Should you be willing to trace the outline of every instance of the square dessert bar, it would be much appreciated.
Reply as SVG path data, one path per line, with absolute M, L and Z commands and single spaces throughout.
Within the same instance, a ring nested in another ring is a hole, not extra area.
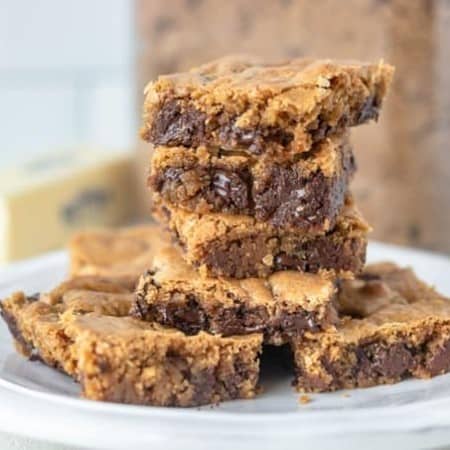
M 169 237 L 158 225 L 149 225 L 114 229 L 94 229 L 77 233 L 71 240 L 69 244 L 70 264 L 70 270 L 71 276 L 90 275 L 102 275 L 129 280 L 130 284 L 134 284 L 138 277 L 148 269 L 154 252 L 158 246 L 164 245 Z
M 173 247 L 166 247 L 159 250 L 155 255 L 149 271 L 142 276 L 138 284 L 132 314 L 141 319 L 155 322 L 179 329 L 190 336 L 202 331 L 225 336 L 242 335 L 258 332 L 264 334 L 266 343 L 280 345 L 295 337 L 299 337 L 306 331 L 315 332 L 326 329 L 337 321 L 337 315 L 333 303 L 336 289 L 334 281 L 320 275 L 288 271 L 278 272 L 266 278 L 252 278 L 240 280 L 228 278 L 208 278 L 200 276 L 193 268 L 183 261 L 179 251 Z
M 285 229 L 273 227 L 265 222 L 259 222 L 251 216 L 221 214 L 217 213 L 203 214 L 190 213 L 164 205 L 157 206 L 155 213 L 166 222 L 183 250 L 183 256 L 187 262 L 209 276 L 222 276 L 234 278 L 264 277 L 278 271 L 291 270 L 314 273 L 321 272 L 332 272 L 344 276 L 360 271 L 364 265 L 367 240 L 368 226 L 358 212 L 351 199 L 347 199 L 346 204 L 338 217 L 334 228 L 323 234 L 304 234 L 295 229 Z
M 187 211 L 202 213 L 216 212 L 251 215 L 260 221 L 266 221 L 275 226 L 284 227 L 291 226 L 304 230 L 326 230 L 333 227 L 337 216 L 343 205 L 349 182 L 355 170 L 355 161 L 347 135 L 324 139 L 315 145 L 311 152 L 300 154 L 295 158 L 287 158 L 283 156 L 256 158 L 245 153 L 227 152 L 218 148 L 214 151 L 203 146 L 195 149 L 180 147 L 157 147 L 153 154 L 149 184 L 155 194 L 156 198 Z
M 1 302 L 1 313 L 15 339 L 18 351 L 32 359 L 38 359 L 65 372 L 81 383 L 82 395 L 87 399 L 127 403 L 169 406 L 192 406 L 212 403 L 235 398 L 251 398 L 256 394 L 259 371 L 259 355 L 262 344 L 262 335 L 258 334 L 235 337 L 219 337 L 202 332 L 194 336 L 187 336 L 177 330 L 127 317 L 133 295 L 121 282 L 92 276 L 76 278 L 65 283 L 49 294 L 28 297 L 22 292 L 16 293 Z
M 142 138 L 156 145 L 195 147 L 203 145 L 217 147 L 228 150 L 238 148 L 250 154 L 257 155 L 282 149 L 294 153 L 308 151 L 313 143 L 347 127 L 358 125 L 377 118 L 384 97 L 392 79 L 393 68 L 385 63 L 370 64 L 326 60 L 298 59 L 276 64 L 266 64 L 257 59 L 241 55 L 222 58 L 184 73 L 161 76 L 146 86 Z
M 296 386 L 299 391 L 312 392 L 331 391 L 344 388 L 366 387 L 397 382 L 407 377 L 427 378 L 450 371 L 450 301 L 418 279 L 411 270 L 388 263 L 369 265 L 357 279 L 343 281 L 338 296 L 337 304 L 343 318 L 341 323 L 334 328 L 320 333 L 307 333 L 303 340 L 294 340 L 292 344 L 296 368 Z

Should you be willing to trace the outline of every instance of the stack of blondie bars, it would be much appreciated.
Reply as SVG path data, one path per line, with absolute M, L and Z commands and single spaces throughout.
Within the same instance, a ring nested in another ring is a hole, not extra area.
M 244 57 L 228 57 L 179 75 L 163 76 L 148 86 L 144 110 L 143 137 L 154 145 L 150 177 L 155 214 L 164 227 L 152 225 L 122 230 L 85 232 L 75 237 L 70 244 L 71 278 L 48 293 L 29 296 L 20 291 L 2 302 L 1 311 L 21 353 L 64 371 L 81 382 L 83 395 L 89 399 L 171 406 L 192 406 L 239 398 L 251 398 L 259 392 L 259 357 L 266 345 L 288 348 L 295 367 L 295 385 L 300 392 L 316 392 L 397 382 L 409 376 L 430 377 L 450 370 L 450 302 L 417 278 L 411 271 L 386 262 L 364 268 L 368 227 L 355 205 L 348 187 L 356 168 L 348 128 L 377 118 L 394 70 L 388 65 L 299 60 L 281 64 L 266 64 Z

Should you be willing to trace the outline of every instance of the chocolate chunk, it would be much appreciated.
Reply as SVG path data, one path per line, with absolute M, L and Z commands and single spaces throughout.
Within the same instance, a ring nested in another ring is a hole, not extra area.
M 257 155 L 262 154 L 265 150 L 266 145 L 272 143 L 285 147 L 289 145 L 293 139 L 293 135 L 282 128 L 274 127 L 269 127 L 265 128 L 259 127 L 252 129 L 243 129 L 235 126 L 234 124 L 235 118 L 227 122 L 221 118 L 218 122 L 224 122 L 220 128 L 218 133 L 221 143 L 225 148 L 242 147 L 246 147 L 250 153 Z
M 361 384 L 364 384 L 364 378 L 374 378 L 379 376 L 394 379 L 401 378 L 407 375 L 415 368 L 416 362 L 411 352 L 404 343 L 399 342 L 392 345 L 384 345 L 381 343 L 370 344 L 360 347 L 355 350 L 358 360 L 358 364 L 356 368 Z
M 146 320 L 153 320 L 164 325 L 170 326 L 178 329 L 189 335 L 194 335 L 203 329 L 208 328 L 208 322 L 206 314 L 193 296 L 188 296 L 186 304 L 176 300 L 177 293 L 174 293 L 175 301 L 168 302 L 163 304 L 157 304 L 147 305 L 147 314 L 142 318 Z
M 189 147 L 201 145 L 204 135 L 204 123 L 206 118 L 205 114 L 191 107 L 186 107 L 176 101 L 167 101 L 159 110 L 149 134 L 146 138 L 156 144 L 163 145 L 180 145 Z
M 304 331 L 317 332 L 325 325 L 329 324 L 328 320 L 323 320 L 319 326 L 315 313 L 306 311 L 289 314 L 283 314 L 275 320 L 273 324 L 271 324 L 268 332 L 265 333 L 270 334 L 279 333 L 283 336 L 290 337 L 303 335 Z
M 430 358 L 426 362 L 426 367 L 429 371 L 432 377 L 433 376 L 444 373 L 450 370 L 450 340 L 448 340 L 443 343 L 435 350 Z
M 332 133 L 333 129 L 330 125 L 328 121 L 321 115 L 319 115 L 314 123 L 310 127 L 308 131 L 310 132 L 312 141 L 314 142 L 318 142 L 324 139 Z
M 377 120 L 379 115 L 380 105 L 380 101 L 374 96 L 368 97 L 362 106 L 356 120 L 357 124 L 362 124 L 372 119 Z
M 38 301 L 40 298 L 40 293 L 34 293 L 34 294 L 27 296 L 27 301 L 32 302 Z
M 239 211 L 245 210 L 250 207 L 249 191 L 248 187 L 250 183 L 248 180 L 249 176 L 247 172 L 242 171 L 238 174 L 221 170 L 217 170 L 212 179 L 212 187 L 215 193 L 223 199 L 225 205 L 230 206 Z
M 373 370 L 377 371 L 383 376 L 390 378 L 396 378 L 404 376 L 414 368 L 415 364 L 414 358 L 408 349 L 405 344 L 399 343 L 389 346 L 388 348 L 376 347 L 372 358 Z
M 238 394 L 236 387 L 246 381 L 244 380 L 251 379 L 254 375 L 248 370 L 240 359 L 241 358 L 236 358 L 236 359 L 233 365 L 233 371 L 230 376 L 223 381 L 226 392 L 229 392 L 231 398 L 235 398 Z
M 268 182 L 254 190 L 255 215 L 258 220 L 268 220 L 275 226 L 284 226 L 288 224 L 303 228 L 321 224 L 327 219 L 332 223 L 343 204 L 349 181 L 355 170 L 353 155 L 344 158 L 342 175 L 328 178 L 320 170 L 307 177 L 302 177 L 295 168 L 276 166 L 272 167 L 270 175 L 265 177 Z
M 144 134 L 143 138 L 157 145 L 196 147 L 200 145 L 208 145 L 207 135 L 215 132 L 224 148 L 231 148 L 242 146 L 247 147 L 250 153 L 262 154 L 267 143 L 274 143 L 284 147 L 289 145 L 293 138 L 292 133 L 286 132 L 283 128 L 271 127 L 251 129 L 242 129 L 234 125 L 236 118 L 230 117 L 223 112 L 208 120 L 205 114 L 190 106 L 184 105 L 176 100 L 167 100 L 159 110 L 154 120 L 150 131 Z
M 256 332 L 262 332 L 266 327 L 268 320 L 268 316 L 264 307 L 247 308 L 242 305 L 237 305 L 232 308 L 223 308 L 218 311 L 216 311 L 214 317 L 211 318 L 211 323 L 214 328 L 214 332 L 227 336 L 236 335 L 248 334 Z
M 213 396 L 213 393 L 217 390 L 217 386 L 218 381 L 215 376 L 214 371 L 210 368 L 206 368 L 198 372 L 191 372 L 189 378 L 189 382 L 194 386 L 193 403 L 200 405 L 208 403 Z M 233 384 L 234 391 L 229 391 L 231 398 L 235 398 L 238 394 L 238 389 L 236 384 Z

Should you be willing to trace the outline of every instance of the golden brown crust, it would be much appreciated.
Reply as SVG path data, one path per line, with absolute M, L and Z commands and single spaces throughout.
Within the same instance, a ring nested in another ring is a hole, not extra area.
M 275 64 L 265 63 L 255 58 L 240 55 L 226 57 L 193 69 L 189 72 L 162 76 L 147 85 L 145 92 L 143 138 L 159 145 L 182 145 L 188 147 L 203 145 L 215 145 L 224 148 L 242 148 L 255 155 L 279 148 L 296 152 L 308 151 L 313 142 L 319 140 L 325 135 L 376 118 L 393 75 L 393 68 L 385 63 L 371 64 L 325 60 L 297 59 Z

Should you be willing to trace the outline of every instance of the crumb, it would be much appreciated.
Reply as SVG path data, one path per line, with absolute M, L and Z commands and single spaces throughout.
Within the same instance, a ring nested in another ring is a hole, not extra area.
M 273 261 L 274 259 L 273 255 L 269 254 L 265 255 L 263 259 L 262 258 L 263 263 L 267 266 L 271 266 L 273 265 Z
M 299 399 L 299 403 L 303 404 L 307 404 L 311 402 L 312 400 L 310 396 L 306 395 L 301 395 Z
M 350 394 L 349 393 L 345 393 L 341 395 L 344 397 L 347 398 L 351 397 L 350 396 Z

